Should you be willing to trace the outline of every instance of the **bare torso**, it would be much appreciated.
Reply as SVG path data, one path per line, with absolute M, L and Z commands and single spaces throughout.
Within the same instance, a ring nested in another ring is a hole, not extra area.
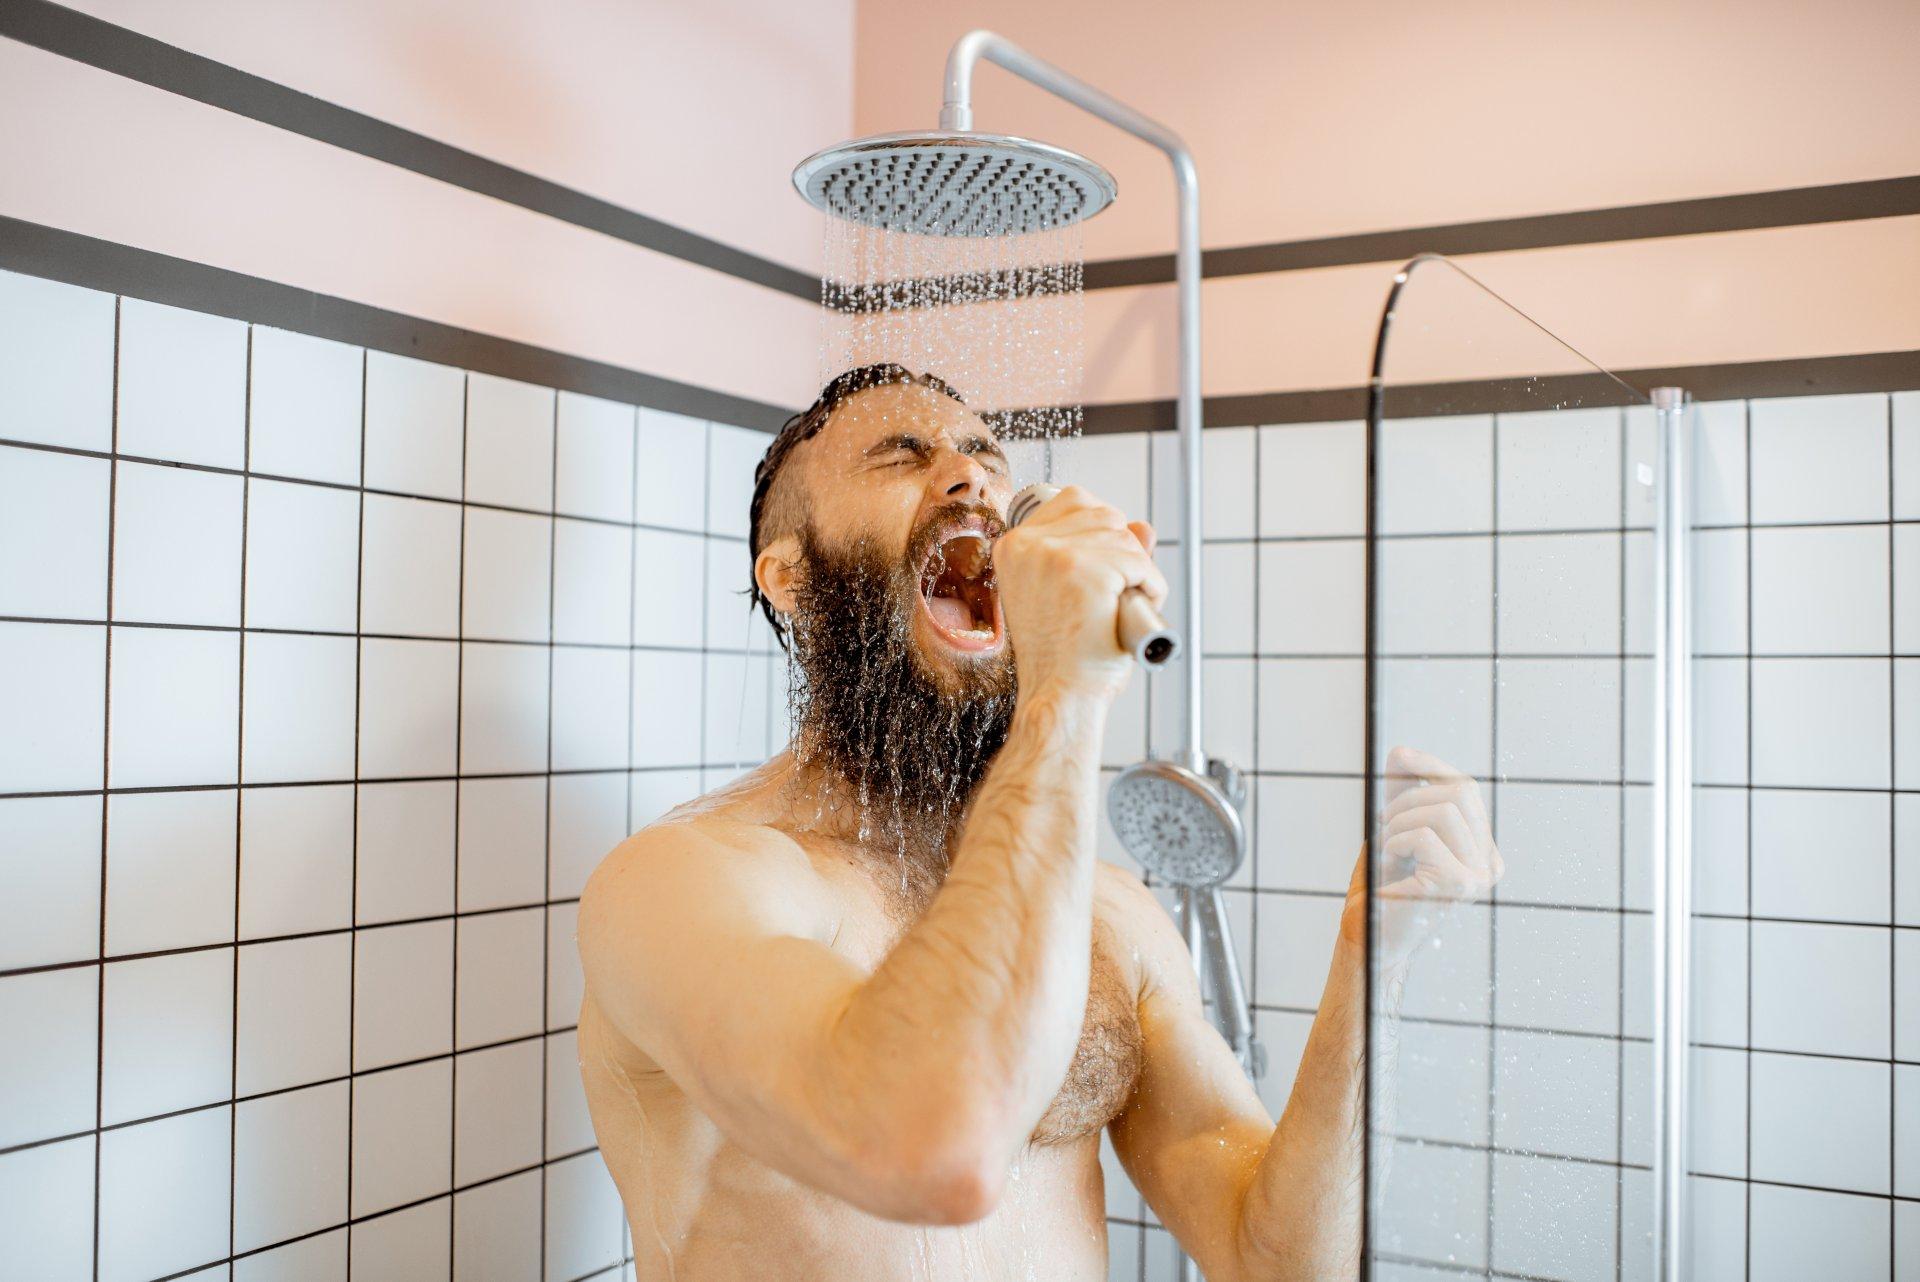
M 1128 905 L 1112 893 L 1114 871 L 1103 867 L 1096 883 L 1092 964 L 1086 1017 L 1068 1076 L 1012 1169 L 1005 1196 L 989 1217 L 962 1227 L 921 1227 L 884 1220 L 798 1182 L 759 1162 L 731 1143 L 644 1051 L 617 1032 L 586 998 L 579 1021 L 579 1049 L 587 1098 L 603 1156 L 626 1203 L 639 1277 L 694 1282 L 721 1279 L 1101 1279 L 1106 1270 L 1105 1201 L 1099 1150 L 1100 1132 L 1130 1098 L 1141 1064 L 1138 1000 L 1143 979 L 1126 920 Z M 790 833 L 806 852 L 840 914 L 829 946 L 870 973 L 918 917 L 932 888 L 903 893 L 892 854 L 866 855 L 846 840 Z M 700 823 L 706 816 L 777 824 L 784 809 L 769 767 L 678 812 L 662 822 Z

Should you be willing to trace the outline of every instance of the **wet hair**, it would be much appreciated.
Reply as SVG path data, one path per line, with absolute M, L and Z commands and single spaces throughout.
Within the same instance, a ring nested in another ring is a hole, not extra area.
M 945 381 L 930 373 L 917 374 L 896 363 L 875 363 L 849 370 L 829 381 L 813 404 L 788 419 L 776 434 L 756 468 L 749 517 L 749 558 L 757 558 L 766 538 L 788 531 L 766 529 L 776 483 L 793 449 L 820 433 L 834 411 L 857 393 L 883 385 L 914 384 L 939 392 L 964 405 L 965 399 Z M 760 590 L 750 564 L 748 594 L 750 608 L 756 604 L 767 619 L 783 649 L 790 649 L 788 629 L 769 599 Z

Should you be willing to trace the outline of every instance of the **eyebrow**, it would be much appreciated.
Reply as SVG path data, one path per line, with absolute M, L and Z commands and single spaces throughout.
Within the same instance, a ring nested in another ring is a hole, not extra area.
M 881 439 L 863 451 L 863 457 L 869 458 L 895 450 L 906 450 L 917 454 L 927 450 L 927 443 L 924 438 L 909 432 L 898 432 Z M 959 447 L 966 453 L 987 453 L 1005 463 L 1006 456 L 997 442 L 989 433 L 971 433 L 959 440 Z

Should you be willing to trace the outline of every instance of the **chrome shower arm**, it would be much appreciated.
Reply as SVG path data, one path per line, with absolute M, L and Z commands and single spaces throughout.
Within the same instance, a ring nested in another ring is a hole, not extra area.
M 1172 164 L 1178 197 L 1176 268 L 1179 341 L 1176 421 L 1181 445 L 1183 507 L 1181 529 L 1181 554 L 1184 582 L 1178 627 L 1187 648 L 1185 727 L 1180 765 L 1204 773 L 1207 763 L 1202 734 L 1202 573 L 1200 493 L 1201 487 L 1201 262 L 1198 181 L 1191 153 L 1179 135 L 1100 90 L 989 30 L 975 30 L 958 39 L 948 55 L 940 127 L 944 130 L 972 130 L 972 73 L 981 60 L 989 61 L 1163 151 Z

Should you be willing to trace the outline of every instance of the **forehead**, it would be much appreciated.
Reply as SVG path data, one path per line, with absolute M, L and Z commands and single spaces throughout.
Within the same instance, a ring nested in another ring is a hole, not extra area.
M 857 451 L 892 436 L 907 433 L 926 439 L 936 439 L 945 434 L 954 443 L 974 436 L 993 440 L 992 432 L 978 415 L 946 394 L 917 384 L 889 384 L 858 391 L 835 409 L 815 440 L 827 454 L 844 449 Z

